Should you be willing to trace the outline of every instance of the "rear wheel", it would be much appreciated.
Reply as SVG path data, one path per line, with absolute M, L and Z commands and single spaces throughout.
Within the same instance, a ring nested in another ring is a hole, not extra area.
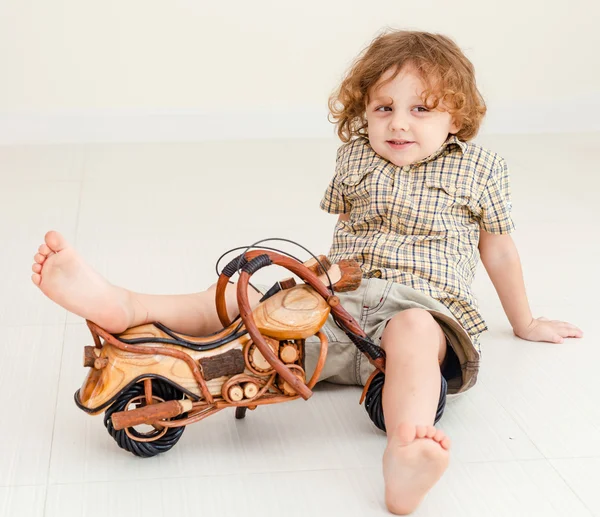
M 172 428 L 156 428 L 152 426 L 139 426 L 118 430 L 114 429 L 111 417 L 113 413 L 136 408 L 145 405 L 144 385 L 142 380 L 123 392 L 107 410 L 104 417 L 104 423 L 109 433 L 115 440 L 120 447 L 137 456 L 144 457 L 151 457 L 169 450 L 176 444 L 185 430 L 185 426 Z M 152 386 L 153 401 L 158 402 L 181 399 L 183 395 L 181 391 L 164 381 L 157 379 L 152 379 Z M 183 414 L 171 420 L 176 420 L 186 418 L 188 414 Z

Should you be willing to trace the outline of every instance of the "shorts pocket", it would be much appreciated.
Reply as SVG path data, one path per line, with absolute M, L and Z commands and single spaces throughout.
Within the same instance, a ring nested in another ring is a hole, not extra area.
M 371 306 L 364 306 L 363 308 L 366 316 L 370 316 L 374 314 L 380 310 L 384 305 L 390 293 L 393 282 L 391 281 L 387 281 L 384 288 L 379 300 L 377 301 L 375 305 Z

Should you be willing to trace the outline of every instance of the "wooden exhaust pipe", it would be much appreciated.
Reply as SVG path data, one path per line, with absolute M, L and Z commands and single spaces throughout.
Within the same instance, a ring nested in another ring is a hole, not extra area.
M 143 424 L 151 424 L 159 420 L 173 418 L 191 410 L 192 408 L 192 401 L 188 399 L 176 400 L 152 404 L 141 408 L 117 412 L 112 415 L 112 421 L 114 429 L 118 430 Z

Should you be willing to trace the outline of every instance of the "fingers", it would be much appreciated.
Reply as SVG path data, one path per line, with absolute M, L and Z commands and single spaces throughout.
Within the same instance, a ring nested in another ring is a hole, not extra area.
M 576 326 L 570 323 L 558 320 L 549 320 L 545 318 L 539 318 L 537 319 L 545 322 L 544 326 L 552 332 L 549 335 L 547 341 L 554 343 L 563 343 L 565 338 L 579 338 L 583 337 L 583 331 Z
M 579 338 L 583 337 L 583 332 L 579 329 L 577 327 L 571 326 L 566 326 L 568 327 L 563 327 L 559 332 L 559 333 L 562 337 L 569 338 Z
M 565 338 L 579 338 L 583 337 L 582 331 L 578 329 L 572 329 L 563 328 L 559 329 L 554 333 L 550 341 L 556 343 L 563 343 Z
M 581 329 L 580 329 L 574 325 L 567 322 L 559 321 L 552 321 L 555 323 L 559 335 L 565 338 L 569 338 L 573 337 L 575 338 L 579 338 L 583 337 L 583 333 Z
M 544 317 L 534 319 L 534 325 L 529 328 L 526 332 L 517 333 L 518 336 L 529 341 L 540 341 L 559 344 L 563 343 L 565 338 L 579 338 L 583 337 L 583 331 L 576 326 L 570 323 L 558 320 L 550 320 Z

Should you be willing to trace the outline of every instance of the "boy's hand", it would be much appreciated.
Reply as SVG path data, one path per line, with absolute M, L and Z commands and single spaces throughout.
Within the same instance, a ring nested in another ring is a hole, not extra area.
M 583 332 L 575 326 L 569 323 L 556 320 L 549 320 L 546 318 L 541 317 L 539 318 L 534 318 L 526 328 L 522 329 L 514 330 L 515 335 L 525 340 L 539 342 L 563 343 L 564 339 L 572 337 L 579 338 L 583 337 Z

